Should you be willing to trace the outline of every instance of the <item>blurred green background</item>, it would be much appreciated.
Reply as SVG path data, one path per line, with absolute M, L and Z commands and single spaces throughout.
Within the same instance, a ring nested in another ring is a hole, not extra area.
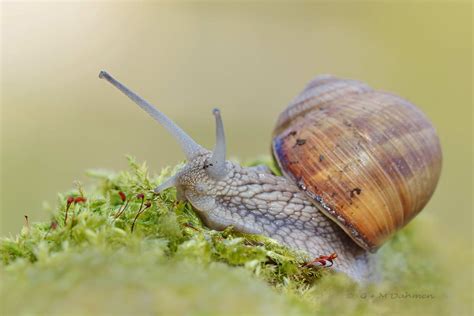
M 57 192 L 70 188 L 75 180 L 86 181 L 84 171 L 89 168 L 121 169 L 126 167 L 125 153 L 148 162 L 152 171 L 175 163 L 184 158 L 178 146 L 166 132 L 127 99 L 97 77 L 99 70 L 105 69 L 160 108 L 203 145 L 213 147 L 214 125 L 210 109 L 219 105 L 224 117 L 230 156 L 245 160 L 269 153 L 271 131 L 279 113 L 314 75 L 325 73 L 362 80 L 377 88 L 397 93 L 418 105 L 434 123 L 440 135 L 444 157 L 442 177 L 434 196 L 421 216 L 431 216 L 440 233 L 433 237 L 451 263 L 472 264 L 472 3 L 413 2 L 395 3 L 354 3 L 338 1 L 334 3 L 315 2 L 310 4 L 256 3 L 210 4 L 133 2 L 35 3 L 2 3 L 1 34 L 1 235 L 18 233 L 26 213 L 34 221 L 46 219 L 50 213 L 41 206 L 44 201 L 54 207 Z M 472 275 L 464 283 L 472 283 Z

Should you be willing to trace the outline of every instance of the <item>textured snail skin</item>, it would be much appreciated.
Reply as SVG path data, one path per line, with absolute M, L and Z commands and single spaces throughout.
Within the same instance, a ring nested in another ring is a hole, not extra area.
M 355 244 L 341 228 L 317 209 L 309 197 L 290 181 L 285 178 L 262 172 L 260 168 L 244 168 L 237 164 L 226 161 L 227 176 L 217 181 L 209 177 L 206 171 L 206 162 L 210 160 L 211 152 L 196 157 L 180 170 L 177 177 L 179 195 L 186 198 L 197 210 L 200 216 L 209 227 L 216 229 L 222 229 L 231 225 L 237 230 L 243 232 L 268 236 L 291 248 L 309 253 L 313 258 L 332 253 L 337 253 L 337 258 L 332 268 L 337 271 L 343 272 L 358 282 L 365 282 L 371 280 L 375 277 L 373 256 Z

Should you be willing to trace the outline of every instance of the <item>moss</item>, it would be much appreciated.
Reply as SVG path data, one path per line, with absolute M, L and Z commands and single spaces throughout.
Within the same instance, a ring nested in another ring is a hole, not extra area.
M 129 157 L 130 170 L 118 173 L 97 170 L 88 172 L 94 183 L 86 191 L 79 183 L 75 189 L 58 196 L 57 209 L 50 221 L 28 224 L 15 238 L 4 238 L 0 241 L 3 311 L 7 314 L 132 314 L 180 314 L 186 312 L 193 315 L 226 314 L 323 314 L 381 314 L 395 311 L 415 313 L 422 307 L 433 314 L 446 312 L 440 290 L 444 283 L 432 258 L 434 251 L 425 240 L 419 239 L 415 232 L 416 223 L 408 226 L 381 250 L 382 263 L 386 274 L 381 284 L 362 289 L 342 275 L 333 275 L 324 270 L 304 267 L 302 256 L 265 237 L 241 234 L 230 228 L 223 231 L 210 230 L 203 225 L 189 204 L 176 201 L 176 193 L 173 188 L 160 195 L 153 194 L 152 189 L 180 167 L 165 168 L 159 176 L 149 177 L 145 164 L 139 164 Z M 389 298 L 394 295 L 431 295 L 435 298 Z M 275 169 L 268 157 L 258 160 Z M 68 203 L 68 197 L 76 198 L 77 203 Z M 427 304 L 431 300 L 442 304 Z M 122 200 L 120 191 L 127 197 Z

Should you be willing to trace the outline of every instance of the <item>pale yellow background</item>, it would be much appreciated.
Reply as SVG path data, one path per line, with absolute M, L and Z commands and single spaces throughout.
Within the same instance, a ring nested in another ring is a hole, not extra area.
M 184 158 L 173 139 L 130 101 L 97 77 L 99 70 L 106 69 L 155 104 L 205 146 L 212 147 L 214 131 L 211 109 L 219 105 L 224 117 L 230 156 L 246 159 L 269 153 L 271 131 L 279 111 L 317 74 L 327 73 L 363 80 L 375 87 L 398 93 L 417 104 L 430 118 L 439 131 L 444 155 L 443 174 L 436 192 L 422 216 L 430 216 L 437 226 L 434 240 L 450 247 L 457 244 L 456 252 L 447 250 L 446 260 L 453 263 L 472 255 L 472 91 L 472 8 L 470 3 L 417 2 L 352 4 L 347 2 L 302 4 L 296 5 L 281 3 L 177 4 L 98 2 L 68 3 L 2 3 L 1 30 L 1 93 L 1 234 L 17 233 L 26 213 L 34 221 L 48 218 L 49 214 L 41 205 L 46 200 L 54 209 L 56 193 L 70 188 L 76 179 L 85 181 L 84 171 L 89 168 L 126 169 L 125 153 L 147 161 L 154 172 Z

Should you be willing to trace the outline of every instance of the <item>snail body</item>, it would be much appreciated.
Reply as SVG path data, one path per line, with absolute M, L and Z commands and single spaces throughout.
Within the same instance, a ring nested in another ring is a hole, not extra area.
M 213 110 L 216 123 L 216 145 L 213 152 L 203 148 L 161 112 L 105 72 L 98 76 L 107 80 L 128 96 L 168 130 L 179 142 L 187 158 L 187 165 L 155 189 L 156 194 L 170 187 L 176 187 L 178 197 L 191 203 L 207 226 L 214 229 L 223 229 L 231 224 L 237 231 L 268 236 L 293 249 L 304 251 L 314 258 L 333 253 L 337 253 L 337 259 L 331 267 L 359 282 L 366 282 L 376 279 L 374 252 L 387 238 L 419 212 L 431 196 L 439 176 L 441 157 L 438 139 L 429 121 L 412 105 L 396 96 L 374 91 L 362 83 L 325 76 L 314 79 L 280 116 L 273 137 L 273 154 L 284 175 L 279 177 L 259 167 L 246 168 L 226 160 L 226 145 L 223 125 L 219 110 Z M 398 111 L 397 120 L 386 118 L 393 109 Z M 400 151 L 407 144 L 414 147 L 406 151 Z

